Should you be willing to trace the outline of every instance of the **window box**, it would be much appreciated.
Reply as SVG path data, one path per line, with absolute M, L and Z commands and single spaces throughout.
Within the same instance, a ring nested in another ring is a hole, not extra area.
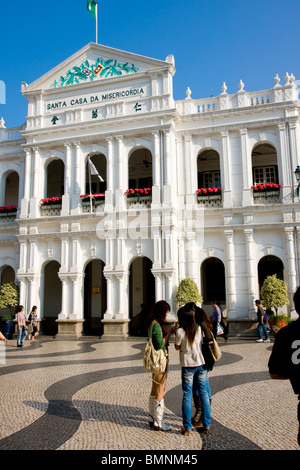
M 267 183 L 265 184 L 257 184 L 251 187 L 253 191 L 253 196 L 257 203 L 258 202 L 262 201 L 274 202 L 278 201 L 280 194 L 280 190 L 281 186 L 279 184 L 273 183 Z
M 222 199 L 222 194 L 221 189 L 220 187 L 216 187 L 214 188 L 201 188 L 196 191 L 197 198 L 197 202 L 201 204 L 213 205 L 218 204 L 220 203 Z
M 86 213 L 91 212 L 91 200 L 92 202 L 92 211 L 96 210 L 98 206 L 104 205 L 105 201 L 105 192 L 103 193 L 98 193 L 82 195 L 80 197 L 81 201 L 82 211 Z
M 0 219 L 4 221 L 10 221 L 16 218 L 17 208 L 17 206 L 13 205 L 9 206 L 4 206 L 0 207 Z
M 152 198 L 152 188 L 141 188 L 137 189 L 127 189 L 125 193 L 127 198 L 127 207 L 129 208 L 140 207 L 146 206 L 148 208 L 152 207 L 151 206 Z
M 41 200 L 40 202 L 41 214 L 44 216 L 60 215 L 62 204 L 62 197 L 52 197 L 50 198 L 46 198 Z

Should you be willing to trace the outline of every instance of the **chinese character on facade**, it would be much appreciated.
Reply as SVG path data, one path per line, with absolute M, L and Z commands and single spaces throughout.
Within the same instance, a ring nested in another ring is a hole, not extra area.
M 136 111 L 136 112 L 141 110 L 141 105 L 142 104 L 136 103 L 134 107 L 134 108 Z
M 54 116 L 51 120 L 52 124 L 55 125 L 57 120 L 60 119 L 56 116 Z

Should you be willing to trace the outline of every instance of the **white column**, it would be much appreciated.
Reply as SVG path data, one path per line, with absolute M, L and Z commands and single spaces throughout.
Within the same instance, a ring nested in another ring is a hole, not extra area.
M 71 214 L 79 214 L 81 209 L 80 206 L 80 194 L 83 193 L 82 188 L 81 173 L 86 174 L 83 172 L 81 172 L 81 149 L 80 142 L 74 142 L 75 150 L 75 180 L 73 186 L 72 196 L 71 203 Z
M 154 149 L 153 162 L 153 185 L 155 186 L 159 186 L 160 184 L 160 162 L 159 141 L 159 135 L 158 131 L 154 131 L 153 134 L 154 143 L 153 145 Z
M 255 310 L 255 298 L 257 298 L 256 291 L 256 280 L 254 262 L 253 238 L 253 229 L 245 229 L 244 232 L 246 240 L 247 260 L 248 283 L 249 301 L 249 318 L 254 318 L 256 313 Z
M 171 272 L 165 272 L 165 280 L 166 284 L 165 289 L 165 299 L 167 303 L 169 303 L 171 309 L 168 315 L 167 320 L 171 320 L 175 319 L 175 316 L 173 310 L 173 294 L 172 290 L 173 286 L 173 272 L 169 271 Z
M 125 190 L 125 174 L 127 174 L 127 168 L 125 172 L 124 153 L 124 145 L 122 136 L 116 137 L 118 146 L 117 161 L 117 189 L 115 193 L 116 195 L 116 208 L 120 211 L 124 211 L 126 207 L 126 199 L 124 194 Z M 126 187 L 128 184 L 126 182 Z
M 124 190 L 124 149 L 122 136 L 118 136 L 117 138 L 118 146 L 118 189 L 120 189 Z
M 164 131 L 164 184 L 167 185 L 171 185 L 171 176 L 170 149 L 170 131 L 168 130 L 169 131 Z
M 242 171 L 243 183 L 242 206 L 248 206 L 252 204 L 252 198 L 251 187 L 253 182 L 252 175 L 252 166 L 251 155 L 248 151 L 248 134 L 247 129 L 240 129 L 241 147 L 241 157 Z
M 297 138 L 297 127 L 299 128 L 298 124 L 293 122 L 294 123 L 289 123 L 290 142 L 291 164 L 291 170 L 292 190 L 295 195 L 298 185 L 297 181 L 295 177 L 294 172 L 297 166 L 300 164 L 299 145 Z
M 285 227 L 285 238 L 287 245 L 287 254 L 289 270 L 288 271 L 288 275 L 289 281 L 287 282 L 289 293 L 290 307 L 292 312 L 294 312 L 293 296 L 296 290 L 297 286 L 296 263 L 295 251 L 294 242 L 294 227 Z
M 112 138 L 108 138 L 106 139 L 107 143 L 107 191 L 112 191 L 113 189 L 113 149 Z
M 66 319 L 68 316 L 68 312 L 67 308 L 68 302 L 68 294 L 69 290 L 68 287 L 67 278 L 64 276 L 59 274 L 62 284 L 62 288 L 61 307 L 61 311 L 58 316 L 58 319 L 63 320 L 61 319 Z
M 223 196 L 223 207 L 228 208 L 232 207 L 232 196 L 231 177 L 230 170 L 231 166 L 230 155 L 230 151 L 229 132 L 221 132 L 222 140 L 222 156 L 220 156 L 221 183 Z
M 28 310 L 27 305 L 26 293 L 27 291 L 26 286 L 26 282 L 24 278 L 20 279 L 19 277 L 20 286 L 19 284 L 19 304 L 24 306 L 24 310 L 26 311 Z
M 226 300 L 227 306 L 227 310 L 231 318 L 237 318 L 236 307 L 236 300 L 235 277 L 235 272 L 234 255 L 233 232 L 232 230 L 225 231 L 227 247 L 227 302 Z
M 153 270 L 152 270 L 155 280 L 155 302 L 157 302 L 161 300 L 163 300 L 163 290 L 162 281 L 162 277 L 161 273 L 154 272 Z
M 28 214 L 28 202 L 30 198 L 30 187 L 31 159 L 31 155 L 30 150 L 25 150 L 25 160 L 24 181 L 24 196 L 22 200 L 21 201 L 21 218 L 26 218 Z
M 82 319 L 83 317 L 82 300 L 82 292 L 83 282 L 82 284 L 83 277 L 82 275 L 77 273 L 76 275 L 71 276 L 72 284 L 73 284 L 72 297 L 73 300 L 72 305 L 72 312 L 69 316 L 70 319 Z
M 291 189 L 290 182 L 291 184 L 290 173 L 289 157 L 288 146 L 288 141 L 286 133 L 286 126 L 284 123 L 278 125 L 279 131 L 280 151 L 280 155 L 278 155 L 279 174 L 281 174 L 282 181 L 279 181 L 282 187 L 282 203 L 291 203 Z
M 30 217 L 35 219 L 38 215 L 38 207 L 39 199 L 43 198 L 42 197 L 42 193 L 41 195 L 39 191 L 40 190 L 39 186 L 40 174 L 40 158 L 39 153 L 37 148 L 34 148 L 34 160 L 33 177 L 33 181 L 32 196 L 30 200 Z M 44 178 L 43 180 L 42 179 L 44 185 Z
M 66 153 L 65 162 L 64 184 L 64 193 L 62 197 L 62 208 L 61 215 L 63 216 L 67 216 L 69 215 L 70 205 L 70 197 L 71 175 L 71 170 L 70 166 L 71 162 L 71 151 L 70 146 L 69 144 L 65 144 Z
M 195 183 L 195 179 L 194 174 L 192 178 L 192 150 L 191 146 L 192 140 L 191 136 L 185 136 L 185 150 L 184 154 L 185 168 L 185 193 L 188 194 L 194 194 L 196 190 Z M 197 173 L 196 175 L 196 182 L 197 180 Z
M 126 317 L 125 312 L 126 308 L 126 304 L 124 301 L 124 288 L 125 274 L 123 273 L 119 273 L 121 274 L 117 274 L 118 286 L 118 294 L 119 304 L 118 311 L 116 315 L 117 320 L 118 319 L 125 319 Z
M 104 272 L 104 275 L 106 279 L 106 285 L 107 305 L 107 309 L 105 313 L 104 314 L 104 319 L 111 319 L 113 318 L 112 299 L 112 277 Z

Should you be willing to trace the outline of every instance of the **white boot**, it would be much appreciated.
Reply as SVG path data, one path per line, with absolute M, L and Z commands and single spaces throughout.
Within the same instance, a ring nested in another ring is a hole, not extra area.
M 156 400 L 155 401 L 155 409 L 154 426 L 155 430 L 170 431 L 172 428 L 164 423 L 163 417 L 164 409 L 164 400 L 163 398 L 160 402 Z
M 149 401 L 149 413 L 151 420 L 149 423 L 151 428 L 152 426 L 153 428 L 155 414 L 156 402 L 155 396 L 151 395 L 150 394 Z

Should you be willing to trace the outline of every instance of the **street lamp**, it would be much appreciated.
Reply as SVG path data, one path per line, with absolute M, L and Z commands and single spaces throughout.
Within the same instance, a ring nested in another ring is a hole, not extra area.
M 297 196 L 299 196 L 299 192 L 300 180 L 300 166 L 297 166 L 297 167 L 294 173 L 297 181 L 298 183 L 297 192 Z

